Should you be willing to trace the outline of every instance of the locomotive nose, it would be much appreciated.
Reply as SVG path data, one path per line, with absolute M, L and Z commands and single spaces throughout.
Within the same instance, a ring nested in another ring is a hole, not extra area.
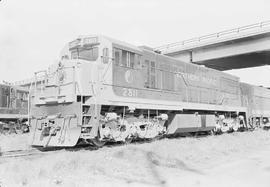
M 43 116 L 39 118 L 35 118 L 31 119 L 32 124 L 34 128 L 34 133 L 32 137 L 32 143 L 30 143 L 34 146 L 41 146 L 45 147 L 50 146 L 72 146 L 76 145 L 77 142 L 80 135 L 80 127 L 78 127 L 78 121 L 79 115 L 75 113 L 76 106 L 78 111 L 78 106 L 72 105 L 69 106 L 65 106 L 67 107 L 74 110 L 74 114 L 70 114 L 67 112 L 55 114 L 52 114 L 48 116 Z M 55 110 L 61 111 L 61 107 L 56 105 Z M 46 106 L 47 111 L 49 108 Z

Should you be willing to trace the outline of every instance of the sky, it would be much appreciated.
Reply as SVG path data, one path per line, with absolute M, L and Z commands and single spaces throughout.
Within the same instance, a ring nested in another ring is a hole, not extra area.
M 270 0 L 225 0 L 221 1 L 217 0 L 205 0 L 201 1 L 189 0 L 75 0 L 0 0 L 0 81 L 5 80 L 11 82 L 21 80 L 32 77 L 35 71 L 45 69 L 51 64 L 57 61 L 60 52 L 66 43 L 73 40 L 79 35 L 98 34 L 109 36 L 136 45 L 144 45 L 155 47 L 165 44 L 181 41 L 186 39 L 263 21 L 270 20 Z M 258 85 L 270 86 L 270 79 L 268 75 L 270 72 L 270 66 L 263 67 L 229 71 L 239 77 L 242 81 Z

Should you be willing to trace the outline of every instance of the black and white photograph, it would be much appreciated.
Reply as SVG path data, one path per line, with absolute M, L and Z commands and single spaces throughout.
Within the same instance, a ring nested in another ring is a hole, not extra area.
M 188 0 L 0 0 L 0 187 L 177 187 L 270 187 L 270 0 L 206 0 L 202 1 Z

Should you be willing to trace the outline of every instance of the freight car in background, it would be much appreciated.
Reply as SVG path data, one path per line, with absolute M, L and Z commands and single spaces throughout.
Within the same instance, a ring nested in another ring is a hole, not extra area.
M 28 110 L 28 93 L 29 93 L 27 89 L 21 87 L 4 84 L 0 84 L 0 133 L 10 133 L 14 132 L 16 133 L 21 132 L 25 132 L 29 131 L 28 124 L 27 126 Z
M 259 86 L 256 86 L 245 83 L 241 83 L 240 85 L 242 97 L 243 99 L 243 105 L 247 106 L 247 116 L 249 116 L 249 124 L 253 127 L 262 126 L 266 129 L 269 129 L 270 109 L 270 89 Z
M 32 145 L 49 147 L 60 146 L 74 146 L 79 143 L 87 143 L 101 146 L 107 142 L 127 142 L 137 139 L 149 139 L 182 133 L 221 131 L 234 131 L 251 126 L 268 123 L 269 107 L 268 103 L 270 96 L 269 90 L 241 83 L 238 77 L 212 69 L 190 63 L 186 63 L 170 57 L 159 54 L 148 47 L 138 47 L 117 40 L 102 36 L 82 36 L 68 44 L 64 49 L 59 63 L 42 72 L 45 76 L 41 85 L 35 86 L 30 114 L 31 118 L 30 122 L 34 132 L 32 141 Z

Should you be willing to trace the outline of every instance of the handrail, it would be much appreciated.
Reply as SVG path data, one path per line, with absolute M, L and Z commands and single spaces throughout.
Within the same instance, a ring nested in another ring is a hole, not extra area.
M 160 46 L 155 48 L 155 50 L 163 52 L 169 50 L 173 48 L 186 46 L 190 44 L 198 44 L 204 41 L 210 40 L 212 39 L 216 39 L 230 35 L 238 35 L 243 33 L 244 32 L 251 31 L 255 29 L 258 30 L 258 31 L 267 27 L 270 27 L 270 21 L 263 21 L 265 22 L 261 22 L 253 24 L 240 27 L 232 29 L 226 30 L 219 32 L 202 36 L 189 39 L 178 42 L 176 42 Z

